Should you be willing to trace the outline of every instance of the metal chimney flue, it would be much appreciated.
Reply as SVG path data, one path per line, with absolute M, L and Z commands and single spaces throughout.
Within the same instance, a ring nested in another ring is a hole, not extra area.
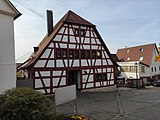
M 51 10 L 47 10 L 47 25 L 48 33 L 48 37 L 53 31 L 53 12 Z

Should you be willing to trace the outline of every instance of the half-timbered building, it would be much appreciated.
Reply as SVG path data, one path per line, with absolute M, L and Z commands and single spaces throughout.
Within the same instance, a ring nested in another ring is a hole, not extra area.
M 66 86 L 75 84 L 77 85 L 77 89 L 82 90 L 94 88 L 107 87 L 116 85 L 115 84 L 116 77 L 115 73 L 115 69 L 117 66 L 116 62 L 114 62 L 108 49 L 97 30 L 95 25 L 89 22 L 78 15 L 71 11 L 68 11 L 56 25 L 52 28 L 52 24 L 48 34 L 34 50 L 35 50 L 29 59 L 24 63 L 20 67 L 20 69 L 26 69 L 28 73 L 28 77 L 33 80 L 33 88 L 46 93 L 54 93 L 54 88 Z

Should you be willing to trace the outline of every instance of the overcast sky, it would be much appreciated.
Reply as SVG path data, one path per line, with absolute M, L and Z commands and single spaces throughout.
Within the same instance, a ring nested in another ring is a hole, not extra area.
M 128 47 L 146 44 L 155 43 L 159 46 L 160 40 L 160 0 L 10 0 L 22 14 L 19 18 L 15 20 L 15 43 L 16 59 L 20 58 L 24 55 L 33 51 L 33 47 L 37 46 L 46 34 L 47 30 L 46 25 L 47 25 L 46 20 L 46 10 L 48 9 L 53 10 L 54 14 L 54 24 L 69 10 L 71 10 L 78 14 L 82 17 L 95 24 L 101 36 L 102 37 L 111 53 L 116 53 L 117 49 L 120 48 Z

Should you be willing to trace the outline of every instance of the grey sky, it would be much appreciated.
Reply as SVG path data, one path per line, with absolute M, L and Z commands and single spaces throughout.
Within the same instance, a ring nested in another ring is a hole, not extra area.
M 160 0 L 37 0 L 11 0 L 17 8 L 23 15 L 15 21 L 15 32 L 16 54 L 16 59 L 19 58 L 25 54 L 33 51 L 33 47 L 38 45 L 38 43 L 42 40 L 46 33 L 46 21 L 33 13 L 31 10 L 34 10 L 42 15 L 46 17 L 46 9 L 50 9 L 54 11 L 54 25 L 69 9 L 75 12 L 84 18 L 96 25 L 99 32 L 105 42 L 111 53 L 115 53 L 118 48 L 122 48 L 126 46 L 130 47 L 131 46 L 141 45 L 151 43 L 155 43 L 158 45 L 160 42 Z

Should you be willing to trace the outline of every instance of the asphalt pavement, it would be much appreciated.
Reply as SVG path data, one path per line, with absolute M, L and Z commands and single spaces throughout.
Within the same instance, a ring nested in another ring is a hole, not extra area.
M 160 120 L 160 87 L 150 87 L 138 89 L 134 88 L 130 88 L 120 87 L 122 88 L 118 88 L 118 90 L 113 92 L 78 92 L 76 101 L 72 101 L 56 106 L 56 109 L 57 113 L 64 113 L 70 115 L 74 114 L 77 112 L 78 115 L 82 114 L 89 117 L 90 119 L 88 120 Z

